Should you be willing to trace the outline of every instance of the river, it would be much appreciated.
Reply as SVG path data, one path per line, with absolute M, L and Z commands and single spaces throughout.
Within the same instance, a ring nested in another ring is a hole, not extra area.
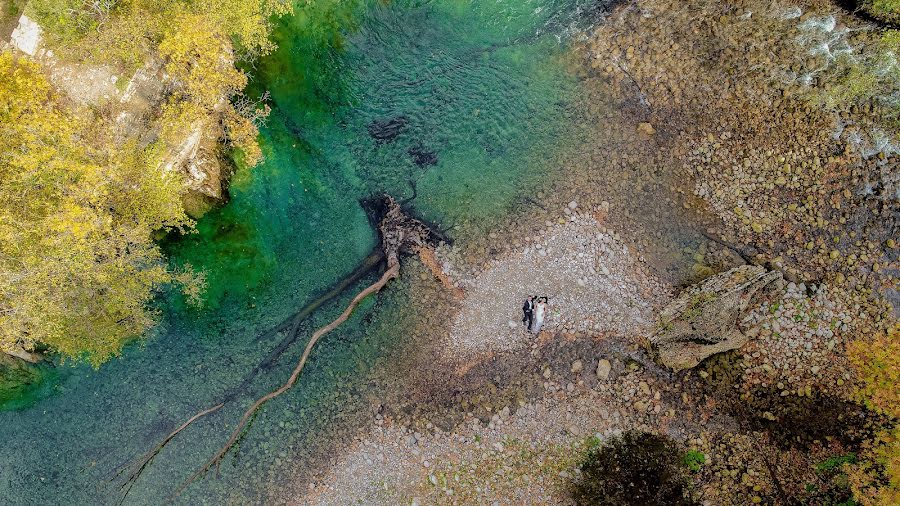
M 194 412 L 210 405 L 237 383 L 278 344 L 280 336 L 257 337 L 347 275 L 371 251 L 377 240 L 358 201 L 385 192 L 410 201 L 413 210 L 461 241 L 478 234 L 516 210 L 526 196 L 556 169 L 546 165 L 553 152 L 565 148 L 573 97 L 579 84 L 565 66 L 570 43 L 603 16 L 602 3 L 589 0 L 422 0 L 371 1 L 320 0 L 311 5 L 299 1 L 295 15 L 280 21 L 275 37 L 280 49 L 255 64 L 250 94 L 270 93 L 273 111 L 261 134 L 266 161 L 255 169 L 240 169 L 233 178 L 229 203 L 200 219 L 197 234 L 167 240 L 164 248 L 175 265 L 189 264 L 208 273 L 209 289 L 203 310 L 186 309 L 175 294 L 160 297 L 161 324 L 152 334 L 97 371 L 85 365 L 59 364 L 26 401 L 10 404 L 0 415 L 0 504 L 116 504 L 124 497 L 110 473 L 118 466 L 142 454 Z M 177 501 L 187 504 L 239 504 L 267 502 L 301 464 L 335 440 L 316 437 L 324 428 L 352 424 L 350 404 L 367 393 L 359 379 L 397 340 L 378 323 L 374 304 L 403 303 L 402 283 L 362 306 L 346 326 L 324 339 L 296 388 L 266 406 L 219 474 L 195 482 Z M 158 504 L 225 441 L 232 425 L 253 398 L 285 380 L 312 327 L 337 315 L 352 294 L 352 289 L 314 314 L 301 330 L 301 338 L 271 370 L 253 380 L 246 393 L 214 415 L 192 426 L 162 451 L 125 498 L 125 504 Z

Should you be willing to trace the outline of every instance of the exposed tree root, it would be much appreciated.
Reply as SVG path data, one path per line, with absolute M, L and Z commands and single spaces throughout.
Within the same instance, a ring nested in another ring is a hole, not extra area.
M 339 295 L 374 269 L 385 260 L 384 253 L 379 249 L 372 253 L 349 275 L 324 294 L 305 306 L 276 326 L 257 337 L 257 341 L 271 336 L 287 329 L 286 335 L 267 357 L 244 376 L 240 383 L 228 389 L 223 395 L 217 404 L 209 408 L 199 411 L 167 436 L 152 449 L 140 457 L 117 468 L 112 476 L 111 481 L 121 478 L 130 470 L 120 487 L 123 492 L 122 502 L 126 498 L 132 487 L 145 469 L 150 465 L 157 454 L 177 435 L 193 423 L 219 410 L 246 390 L 260 373 L 268 371 L 297 338 L 300 324 L 317 309 Z
M 432 249 L 424 248 L 419 253 L 419 257 L 424 266 L 426 266 L 435 278 L 439 280 L 445 288 L 449 289 L 456 299 L 461 299 L 464 295 L 464 291 L 460 288 L 454 285 L 452 281 L 446 273 L 444 273 L 436 256 Z
M 277 397 L 294 386 L 302 371 L 314 346 L 321 337 L 330 332 L 346 321 L 359 303 L 368 296 L 381 290 L 389 281 L 397 276 L 399 272 L 400 264 L 396 263 L 387 270 L 379 280 L 362 291 L 353 299 L 341 315 L 329 324 L 316 331 L 310 339 L 300 359 L 288 380 L 277 389 L 257 399 L 251 407 L 247 409 L 233 431 L 231 436 L 224 446 L 202 467 L 189 477 L 176 491 L 170 499 L 174 499 L 188 486 L 199 477 L 207 472 L 213 465 L 218 465 L 227 453 L 237 441 L 250 419 L 263 404 Z
M 212 407 L 199 412 L 189 419 L 179 427 L 173 431 L 156 446 L 132 464 L 121 467 L 116 473 L 116 477 L 120 476 L 127 469 L 132 469 L 131 473 L 121 487 L 124 493 L 119 504 L 123 503 L 137 479 L 146 467 L 150 465 L 155 457 L 165 446 L 171 440 L 195 421 L 222 408 L 226 402 L 222 402 Z
M 296 341 L 300 324 L 316 310 L 324 304 L 338 296 L 355 283 L 374 270 L 385 260 L 384 254 L 380 249 L 371 253 L 352 273 L 330 289 L 327 293 L 319 297 L 280 324 L 269 335 L 282 331 L 287 330 L 285 336 L 282 340 L 265 359 L 247 374 L 237 386 L 225 393 L 225 400 L 229 400 L 245 389 L 258 374 L 271 368 L 279 357 Z M 261 339 L 267 336 L 260 336 L 257 340 Z
M 194 422 L 217 411 L 243 391 L 260 372 L 269 369 L 275 361 L 295 340 L 301 322 L 318 307 L 339 294 L 385 260 L 388 268 L 380 279 L 357 294 L 340 316 L 329 324 L 317 330 L 310 339 L 290 378 L 279 388 L 257 399 L 244 414 L 226 444 L 202 467 L 188 478 L 168 500 L 173 500 L 190 484 L 220 462 L 237 441 L 256 412 L 262 405 L 293 387 L 302 371 L 313 348 L 319 339 L 345 322 L 359 303 L 368 296 L 377 292 L 399 274 L 401 254 L 418 254 L 445 285 L 450 282 L 440 269 L 433 254 L 427 255 L 428 247 L 438 241 L 437 233 L 422 223 L 404 214 L 400 206 L 390 196 L 385 196 L 379 204 L 381 219 L 378 227 L 382 237 L 382 251 L 371 255 L 347 278 L 327 293 L 262 336 L 264 338 L 283 330 L 290 329 L 285 337 L 267 358 L 247 374 L 240 384 L 228 390 L 218 404 L 197 413 L 172 432 L 152 449 L 136 460 L 119 468 L 111 481 L 121 477 L 127 469 L 131 471 L 120 488 L 124 491 L 123 502 L 136 481 L 159 453 L 170 441 Z

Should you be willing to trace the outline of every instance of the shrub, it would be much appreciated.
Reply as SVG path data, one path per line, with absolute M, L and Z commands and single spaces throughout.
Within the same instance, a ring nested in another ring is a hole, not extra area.
M 895 424 L 900 415 L 900 325 L 896 325 L 890 331 L 871 340 L 861 340 L 851 343 L 848 347 L 849 357 L 862 384 L 858 391 L 859 400 L 872 410 L 893 420 L 894 426 L 888 425 L 878 432 L 873 440 L 866 443 L 857 464 L 850 466 L 849 475 L 854 496 L 864 505 L 883 506 L 900 504 L 900 425 Z
M 703 464 L 705 464 L 706 460 L 705 454 L 694 450 L 690 450 L 684 455 L 683 462 L 685 466 L 689 469 L 694 472 L 699 472 L 701 469 Z
M 862 3 L 862 8 L 872 15 L 875 18 L 883 21 L 895 23 L 900 20 L 900 0 L 868 0 Z
M 689 495 L 689 482 L 685 474 L 680 451 L 676 444 L 662 436 L 645 433 L 629 432 L 590 450 L 580 466 L 581 476 L 572 486 L 571 493 L 576 503 L 581 505 L 632 504 L 646 504 L 687 505 L 693 503 Z

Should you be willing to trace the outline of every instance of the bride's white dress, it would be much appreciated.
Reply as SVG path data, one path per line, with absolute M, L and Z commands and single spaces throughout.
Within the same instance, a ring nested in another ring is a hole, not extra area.
M 539 333 L 543 324 L 546 307 L 546 303 L 539 303 L 535 305 L 533 324 L 532 322 L 532 331 L 535 335 Z

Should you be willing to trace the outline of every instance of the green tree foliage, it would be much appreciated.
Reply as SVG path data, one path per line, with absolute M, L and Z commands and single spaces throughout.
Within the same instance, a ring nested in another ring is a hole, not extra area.
M 866 0 L 862 2 L 862 7 L 876 18 L 884 21 L 897 23 L 896 22 L 900 21 L 900 0 Z
M 156 289 L 170 282 L 185 284 L 190 295 L 198 295 L 197 279 L 186 273 L 170 272 L 151 238 L 156 229 L 189 229 L 192 225 L 180 205 L 183 182 L 177 175 L 163 171 L 152 150 L 142 150 L 133 145 L 117 146 L 110 139 L 111 133 L 101 126 L 86 127 L 73 113 L 61 108 L 38 64 L 7 52 L 0 54 L 0 162 L 0 350 L 30 349 L 40 343 L 68 357 L 85 358 L 96 365 L 119 353 L 126 342 L 155 324 L 155 315 L 148 305 Z
M 690 505 L 695 503 L 690 496 L 688 479 L 684 472 L 684 465 L 677 445 L 667 438 L 649 433 L 628 432 L 591 449 L 580 466 L 581 475 L 572 485 L 570 491 L 575 503 L 581 505 L 656 504 L 679 505 Z M 699 466 L 699 457 L 695 456 L 694 461 Z

